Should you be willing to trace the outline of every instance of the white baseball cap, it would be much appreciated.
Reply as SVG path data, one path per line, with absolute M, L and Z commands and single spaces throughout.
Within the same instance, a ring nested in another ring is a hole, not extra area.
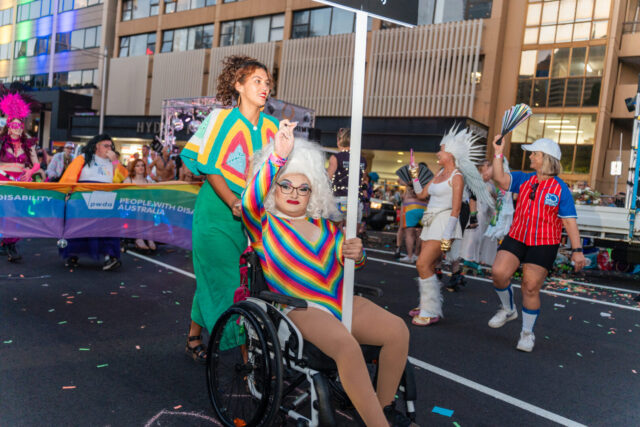
M 561 151 L 559 145 L 554 141 L 550 139 L 546 138 L 542 138 L 535 141 L 531 144 L 522 145 L 522 149 L 528 151 L 537 151 L 545 153 L 558 160 L 561 160 Z
M 75 147 L 73 143 L 74 142 L 66 142 L 64 146 L 64 148 L 73 148 Z

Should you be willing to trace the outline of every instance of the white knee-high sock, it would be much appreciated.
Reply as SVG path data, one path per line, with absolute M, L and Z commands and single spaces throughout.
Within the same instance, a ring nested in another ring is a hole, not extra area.
M 440 283 L 436 275 L 433 275 L 425 279 L 419 278 L 420 302 L 420 312 L 419 316 L 424 317 L 434 317 L 436 316 L 443 317 L 442 308 L 442 297 L 440 289 Z
M 533 332 L 533 330 L 535 323 L 541 309 L 534 310 L 530 310 L 523 306 L 522 311 L 522 330 L 526 332 Z
M 500 300 L 502 307 L 510 312 L 515 311 L 515 307 L 512 288 L 510 283 L 509 286 L 504 289 L 494 288 Z

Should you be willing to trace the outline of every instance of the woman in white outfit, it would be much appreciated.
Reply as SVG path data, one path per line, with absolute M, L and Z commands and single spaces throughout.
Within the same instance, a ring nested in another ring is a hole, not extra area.
M 435 274 L 435 270 L 443 254 L 449 250 L 454 239 L 461 239 L 462 233 L 458 218 L 461 207 L 463 190 L 466 183 L 478 198 L 491 204 L 492 200 L 473 161 L 480 161 L 483 157 L 483 147 L 473 145 L 479 138 L 466 129 L 457 130 L 457 127 L 450 130 L 441 141 L 441 150 L 437 153 L 438 163 L 442 168 L 435 178 L 423 188 L 417 178 L 417 169 L 412 169 L 413 186 L 418 198 L 430 197 L 428 205 L 423 217 L 423 230 L 421 234 L 422 245 L 419 257 L 416 264 L 419 275 L 420 305 L 409 312 L 415 326 L 427 326 L 438 322 L 442 316 L 442 298 L 440 290 L 440 283 Z

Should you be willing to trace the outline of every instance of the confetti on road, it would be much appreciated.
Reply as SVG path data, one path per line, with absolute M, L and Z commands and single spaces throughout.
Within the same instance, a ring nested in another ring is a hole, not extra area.
M 611 314 L 610 313 L 602 312 L 600 314 L 601 317 L 611 318 Z
M 134 347 L 138 350 L 139 350 L 142 348 L 138 345 L 137 345 Z
M 77 350 L 82 351 L 90 351 L 90 348 L 80 348 Z
M 56 310 L 54 309 L 49 309 L 48 312 L 53 312 Z
M 575 353 L 578 355 L 576 356 L 583 357 L 581 353 L 579 352 Z
M 95 367 L 100 368 L 107 367 L 110 365 L 106 364 L 100 364 L 102 365 L 98 365 Z
M 456 427 L 461 427 L 459 423 L 457 422 L 453 422 L 453 425 Z
M 453 415 L 454 411 L 454 410 L 443 408 L 436 406 L 434 406 L 434 407 L 432 410 L 433 413 L 436 413 L 445 416 L 450 417 Z
M 67 323 L 67 321 L 61 321 L 57 323 L 60 325 L 62 325 Z
M 77 387 L 75 386 L 63 386 L 62 389 L 65 390 L 74 389 Z
M 174 410 L 178 410 L 178 409 L 182 408 L 182 405 L 178 405 L 173 407 Z
M 639 373 L 634 369 L 632 369 L 632 372 L 635 374 Z
M 561 304 L 555 303 L 554 306 L 555 307 L 565 308 L 566 306 L 563 304 Z
M 5 340 L 7 341 L 3 341 L 3 344 L 10 344 L 14 341 L 10 340 Z

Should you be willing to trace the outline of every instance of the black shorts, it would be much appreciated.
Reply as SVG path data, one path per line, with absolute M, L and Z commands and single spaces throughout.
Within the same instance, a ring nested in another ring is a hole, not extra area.
M 502 242 L 498 250 L 504 250 L 513 254 L 524 264 L 528 263 L 537 265 L 551 271 L 555 261 L 559 246 L 558 244 L 554 245 L 547 245 L 529 246 L 510 237 L 511 236 L 506 236 Z
M 465 230 L 468 224 L 470 216 L 470 207 L 468 202 L 462 202 L 459 216 L 459 220 L 461 227 L 462 234 L 464 235 Z

